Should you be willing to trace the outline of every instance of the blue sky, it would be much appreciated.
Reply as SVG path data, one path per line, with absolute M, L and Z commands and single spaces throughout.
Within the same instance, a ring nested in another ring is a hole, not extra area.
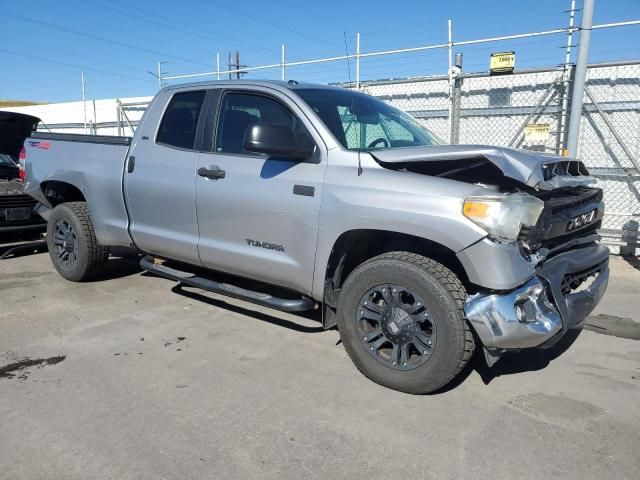
M 155 71 L 157 61 L 168 61 L 162 67 L 168 74 L 191 73 L 214 70 L 216 53 L 220 51 L 223 67 L 229 50 L 241 50 L 241 63 L 253 66 L 280 62 L 281 43 L 287 44 L 287 56 L 289 61 L 345 54 L 345 47 L 352 53 L 355 48 L 355 32 L 361 32 L 362 52 L 408 47 L 447 42 L 447 18 L 453 19 L 454 41 L 566 27 L 570 0 L 493 0 L 441 1 L 423 0 L 348 2 L 332 0 L 317 1 L 195 0 L 57 0 L 0 0 L 0 99 L 20 99 L 46 101 L 74 101 L 81 97 L 80 74 L 84 70 L 88 98 L 109 98 L 154 94 L 158 83 L 147 71 Z M 461 47 L 466 71 L 487 71 L 489 53 L 497 51 L 516 50 L 518 67 L 557 65 L 564 59 L 565 36 L 551 36 L 472 46 Z M 446 73 L 447 50 L 433 50 L 419 53 L 362 59 L 362 79 L 370 79 Z M 631 60 L 640 59 L 640 25 L 593 32 L 590 61 Z M 290 68 L 287 77 L 308 81 L 327 82 L 346 81 L 356 68 L 343 61 Z M 595 23 L 640 19 L 640 0 L 596 0 Z M 279 78 L 279 70 L 251 73 L 252 78 Z

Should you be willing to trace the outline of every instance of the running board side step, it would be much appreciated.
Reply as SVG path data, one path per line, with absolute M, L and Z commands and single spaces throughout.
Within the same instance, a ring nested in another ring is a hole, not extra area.
M 316 302 L 309 297 L 303 296 L 298 299 L 287 299 L 275 297 L 265 293 L 249 290 L 226 283 L 222 283 L 201 277 L 189 272 L 179 270 L 166 266 L 161 263 L 155 263 L 154 258 L 150 256 L 145 256 L 140 261 L 140 267 L 144 270 L 189 286 L 228 296 L 256 304 L 287 312 L 295 312 L 316 309 Z

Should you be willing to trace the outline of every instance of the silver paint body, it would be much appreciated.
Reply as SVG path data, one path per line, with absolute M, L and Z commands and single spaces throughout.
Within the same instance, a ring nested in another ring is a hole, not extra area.
M 508 176 L 528 184 L 542 182 L 541 163 L 567 159 L 495 147 L 477 146 L 441 146 L 405 148 L 374 152 L 376 156 L 343 149 L 314 111 L 296 93 L 284 82 L 240 81 L 209 82 L 167 87 L 154 98 L 139 125 L 130 147 L 51 140 L 51 149 L 27 151 L 28 192 L 47 206 L 41 184 L 54 180 L 68 183 L 79 189 L 86 198 L 99 243 L 106 245 L 135 246 L 148 253 L 255 279 L 302 292 L 319 301 L 323 298 L 326 267 L 336 239 L 349 230 L 366 229 L 390 231 L 417 236 L 442 244 L 457 255 L 473 283 L 491 289 L 515 289 L 535 276 L 535 263 L 524 259 L 514 246 L 489 241 L 486 232 L 461 214 L 463 201 L 467 196 L 493 192 L 484 187 L 442 178 L 384 168 L 380 163 L 469 157 L 473 153 L 487 156 Z M 165 108 L 174 92 L 198 89 L 250 90 L 268 94 L 283 103 L 304 123 L 317 144 L 315 157 L 309 162 L 271 161 L 261 156 L 188 151 L 157 144 L 153 141 Z M 216 165 L 226 171 L 226 178 L 215 180 L 197 176 L 198 167 Z M 293 195 L 293 186 L 297 184 L 315 187 L 315 196 Z M 285 246 L 284 251 L 270 250 L 252 245 L 247 238 Z M 127 161 L 135 155 L 135 171 L 127 173 Z M 363 174 L 358 175 L 359 160 Z

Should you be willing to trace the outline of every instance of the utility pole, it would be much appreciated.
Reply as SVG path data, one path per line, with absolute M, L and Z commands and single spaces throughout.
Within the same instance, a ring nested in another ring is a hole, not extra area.
M 228 59 L 228 71 L 229 79 L 231 79 L 235 76 L 236 79 L 240 79 L 246 72 L 241 71 L 242 68 L 246 67 L 246 65 L 240 65 L 240 54 L 239 50 L 236 50 L 235 55 L 235 63 L 232 63 L 232 54 L 229 50 Z M 232 74 L 232 70 L 236 70 L 236 72 Z
M 577 155 L 577 151 L 583 103 L 586 75 L 587 71 L 590 42 L 595 0 L 584 0 L 582 12 L 582 17 L 580 31 L 580 40 L 578 53 L 578 57 L 575 69 L 574 79 L 568 135 L 567 147 L 569 156 L 574 157 Z
M 84 72 L 81 72 L 81 79 L 82 97 L 84 116 L 84 132 L 86 135 L 87 131 L 87 113 L 86 102 L 85 87 L 85 83 Z

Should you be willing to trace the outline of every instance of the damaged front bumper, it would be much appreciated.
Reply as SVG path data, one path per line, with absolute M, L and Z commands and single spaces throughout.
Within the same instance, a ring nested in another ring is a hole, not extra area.
M 559 340 L 568 329 L 581 327 L 584 320 L 600 301 L 607 287 L 609 274 L 609 249 L 603 246 L 594 245 L 559 254 L 541 264 L 536 271 L 536 275 L 522 286 L 506 293 L 478 294 L 470 297 L 464 307 L 465 314 L 485 348 L 491 351 L 537 347 L 549 347 Z

